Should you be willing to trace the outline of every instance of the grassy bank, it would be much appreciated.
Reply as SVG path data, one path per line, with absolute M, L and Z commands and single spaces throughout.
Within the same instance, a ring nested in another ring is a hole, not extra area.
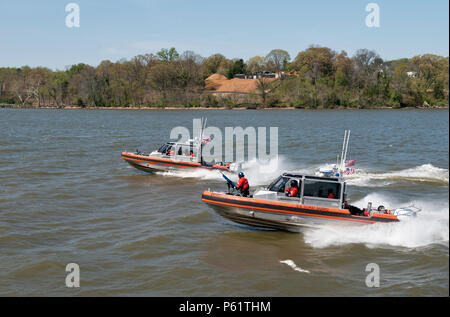
M 330 108 L 319 107 L 315 108 L 304 108 L 288 106 L 282 107 L 246 106 L 224 107 L 217 107 L 212 106 L 208 107 L 204 107 L 200 106 L 196 107 L 173 106 L 161 107 L 151 107 L 147 106 L 137 107 L 130 106 L 124 107 L 97 107 L 93 106 L 89 107 L 71 106 L 62 106 L 58 107 L 54 106 L 47 106 L 13 105 L 0 105 L 0 108 L 19 109 L 48 109 L 71 110 L 149 110 L 165 110 L 169 111 L 184 110 L 258 110 L 393 110 L 406 110 L 419 109 L 423 110 L 440 109 L 448 109 L 449 105 L 443 106 L 428 106 L 406 107 L 394 107 L 390 106 L 374 107 L 346 107 L 338 106 Z

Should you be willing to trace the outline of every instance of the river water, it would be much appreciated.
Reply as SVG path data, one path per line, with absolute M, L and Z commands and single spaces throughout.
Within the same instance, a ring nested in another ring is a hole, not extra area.
M 64 110 L 0 109 L 0 295 L 5 296 L 301 296 L 449 296 L 449 288 L 449 152 L 448 110 L 269 111 L 231 111 L 219 110 L 197 111 Z M 294 233 L 257 229 L 232 223 L 216 214 L 201 201 L 201 192 L 208 187 L 224 191 L 225 185 L 219 173 L 200 171 L 147 174 L 133 168 L 120 158 L 120 151 L 140 149 L 146 151 L 158 148 L 168 137 L 173 126 L 184 126 L 192 130 L 192 119 L 208 117 L 208 125 L 219 127 L 279 127 L 279 160 L 262 169 L 257 161 L 247 163 L 245 167 L 252 189 L 266 185 L 283 171 L 314 172 L 319 168 L 333 164 L 340 151 L 344 129 L 351 129 L 348 158 L 357 160 L 355 174 L 348 177 L 348 198 L 361 208 L 369 201 L 391 207 L 414 205 L 423 209 L 417 218 L 402 223 L 366 225 L 355 228 L 333 226 Z M 77 263 L 80 269 L 80 288 L 68 288 L 65 284 L 67 263 Z M 378 265 L 380 274 L 379 287 L 368 287 L 366 281 L 371 263 Z

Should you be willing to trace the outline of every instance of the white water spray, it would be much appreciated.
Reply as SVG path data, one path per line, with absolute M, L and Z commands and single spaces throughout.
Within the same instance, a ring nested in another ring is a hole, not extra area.
M 288 259 L 289 260 L 280 261 L 280 263 L 286 264 L 294 270 L 303 273 L 310 273 L 310 271 L 303 269 L 297 266 L 292 260 Z
M 357 243 L 361 243 L 369 247 L 395 247 L 416 248 L 423 247 L 434 244 L 442 244 L 448 246 L 449 236 L 449 208 L 448 201 L 428 201 L 420 200 L 408 202 L 400 202 L 388 196 L 384 196 L 380 194 L 371 194 L 356 202 L 355 205 L 362 206 L 366 205 L 368 201 L 372 201 L 375 205 L 383 203 L 385 206 L 414 205 L 423 210 L 416 217 L 397 223 L 384 223 L 370 224 L 359 226 L 347 226 L 329 225 L 319 228 L 309 229 L 305 230 L 304 235 L 305 242 L 314 247 L 320 248 Z

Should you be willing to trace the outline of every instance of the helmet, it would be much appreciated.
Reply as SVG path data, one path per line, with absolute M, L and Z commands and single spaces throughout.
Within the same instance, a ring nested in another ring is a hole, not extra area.
M 244 177 L 244 173 L 243 172 L 239 172 L 238 176 L 241 178 L 242 177 Z
M 291 180 L 291 186 L 295 186 L 296 188 L 297 184 L 297 181 L 295 180 Z

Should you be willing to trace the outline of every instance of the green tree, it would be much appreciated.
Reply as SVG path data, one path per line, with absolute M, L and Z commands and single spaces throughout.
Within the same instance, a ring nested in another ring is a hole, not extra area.
M 273 49 L 266 57 L 266 62 L 268 67 L 274 72 L 278 74 L 281 79 L 281 73 L 286 67 L 291 58 L 288 52 L 284 50 L 280 49 Z
M 243 60 L 244 59 L 236 59 L 232 67 L 227 70 L 226 76 L 230 79 L 231 79 L 237 74 L 245 74 L 246 72 L 246 66 Z
M 176 50 L 176 49 L 172 47 L 172 48 L 169 49 L 165 48 L 162 49 L 158 52 L 157 53 L 158 58 L 162 61 L 167 62 L 173 62 L 179 58 L 179 54 Z
M 214 54 L 209 57 L 204 59 L 202 63 L 202 66 L 205 78 L 215 73 L 218 73 L 225 70 L 223 68 L 225 61 L 227 60 L 225 56 L 221 54 Z
M 254 74 L 266 71 L 267 67 L 266 60 L 266 58 L 262 56 L 256 56 L 254 57 L 253 57 L 246 62 L 248 72 L 251 74 Z
M 332 50 L 326 47 L 319 47 L 311 46 L 305 51 L 298 53 L 294 61 L 295 67 L 301 75 L 311 80 L 313 87 L 313 94 L 314 106 L 317 107 L 318 97 L 318 81 L 323 77 L 331 76 L 333 72 L 333 61 L 335 54 Z

